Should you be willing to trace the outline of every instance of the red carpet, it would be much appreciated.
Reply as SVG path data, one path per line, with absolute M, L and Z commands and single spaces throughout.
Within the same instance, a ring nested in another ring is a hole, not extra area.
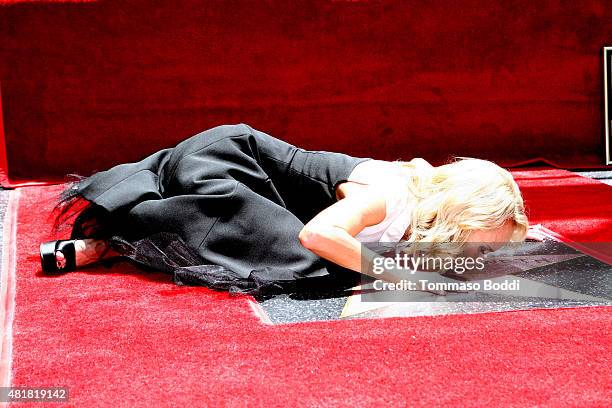
M 50 222 L 46 215 L 60 186 L 22 187 L 18 213 L 15 308 L 12 330 L 11 386 L 68 386 L 71 405 L 78 406 L 404 406 L 610 406 L 611 326 L 610 308 L 546 310 L 471 315 L 320 322 L 275 326 L 263 324 L 253 312 L 247 298 L 234 298 L 202 288 L 174 286 L 167 275 L 141 271 L 125 263 L 108 270 L 100 267 L 56 277 L 40 276 L 38 242 L 52 237 L 44 232 Z M 610 237 L 611 187 L 561 171 L 515 172 L 523 187 L 532 219 L 574 240 Z
M 564 236 L 567 240 L 586 243 L 591 242 L 612 242 L 612 188 L 596 180 L 584 177 L 566 170 L 556 169 L 544 169 L 540 170 L 517 170 L 512 172 L 522 191 L 531 224 L 540 223 L 552 230 Z

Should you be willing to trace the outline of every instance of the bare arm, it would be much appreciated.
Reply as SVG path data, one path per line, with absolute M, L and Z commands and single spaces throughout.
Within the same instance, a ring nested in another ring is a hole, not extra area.
M 411 273 L 407 270 L 385 269 L 383 273 L 377 274 L 372 271 L 372 263 L 374 258 L 382 256 L 360 244 L 355 236 L 366 227 L 377 224 L 383 221 L 386 215 L 386 203 L 384 193 L 378 188 L 370 186 L 356 187 L 342 191 L 343 198 L 321 212 L 306 224 L 299 234 L 299 238 L 302 245 L 319 256 L 351 270 L 379 279 L 391 282 L 399 282 L 406 279 L 414 280 L 423 279 L 441 281 L 453 281 L 437 274 L 423 272 Z
M 320 256 L 346 268 L 363 273 L 368 271 L 362 271 L 361 258 L 361 244 L 354 237 L 366 227 L 382 222 L 386 214 L 386 203 L 384 198 L 378 191 L 368 186 L 363 186 L 319 213 L 303 227 L 299 235 L 299 239 L 303 246 Z
M 377 224 L 383 221 L 386 215 L 386 203 L 383 192 L 378 188 L 370 186 L 361 186 L 350 190 L 350 194 L 345 194 L 349 188 L 343 192 L 344 198 L 322 211 L 306 224 L 299 234 L 299 238 L 302 245 L 319 256 L 351 270 L 377 278 L 393 282 L 397 282 L 406 278 L 387 270 L 381 274 L 372 273 L 372 262 L 375 257 L 381 257 L 377 253 L 362 246 L 360 242 L 354 238 L 365 227 Z

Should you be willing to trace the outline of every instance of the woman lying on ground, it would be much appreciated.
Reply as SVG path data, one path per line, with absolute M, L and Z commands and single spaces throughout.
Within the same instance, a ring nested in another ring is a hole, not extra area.
M 406 277 L 397 271 L 373 274 L 370 261 L 377 255 L 362 245 L 375 242 L 456 243 L 473 257 L 496 250 L 509 241 L 519 242 L 525 239 L 528 227 L 521 193 L 510 173 L 492 162 L 464 157 L 436 167 L 419 158 L 405 162 L 353 157 L 342 153 L 304 150 L 244 124 L 216 126 L 189 138 L 172 147 L 160 150 L 137 162 L 120 164 L 87 177 L 80 176 L 63 191 L 56 209 L 60 210 L 55 226 L 59 228 L 76 215 L 69 240 L 52 241 L 41 244 L 42 269 L 48 273 L 67 272 L 98 261 L 126 257 L 142 265 L 173 273 L 175 283 L 205 285 L 216 289 L 250 293 L 309 278 L 341 279 L 356 272 L 389 281 L 398 281 Z M 78 202 L 84 204 L 76 213 L 71 211 Z

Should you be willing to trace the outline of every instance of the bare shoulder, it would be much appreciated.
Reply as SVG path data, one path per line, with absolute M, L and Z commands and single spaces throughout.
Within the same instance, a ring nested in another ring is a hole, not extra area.
M 389 175 L 389 174 L 397 164 L 392 162 L 373 159 L 357 164 L 347 179 L 350 181 L 366 184 L 371 184 L 379 181 Z
M 362 162 L 357 165 L 350 174 L 346 181 L 337 185 L 336 194 L 338 200 L 354 193 L 361 193 L 370 190 L 374 187 L 384 184 L 397 169 L 398 164 L 387 161 L 373 159 Z

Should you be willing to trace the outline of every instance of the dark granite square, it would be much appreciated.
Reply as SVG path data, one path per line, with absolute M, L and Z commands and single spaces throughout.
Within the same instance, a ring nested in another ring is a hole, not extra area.
M 279 295 L 274 297 L 257 299 L 261 310 L 273 324 L 342 319 L 363 318 L 403 317 L 430 315 L 495 312 L 544 308 L 588 307 L 612 304 L 612 265 L 548 236 L 541 242 L 530 242 L 512 255 L 527 263 L 506 278 L 520 279 L 525 288 L 515 295 L 477 292 L 451 294 L 441 298 L 426 292 L 419 292 L 415 301 L 387 302 L 363 301 L 361 292 L 345 286 L 333 289 L 323 286 L 307 288 L 293 293 Z

